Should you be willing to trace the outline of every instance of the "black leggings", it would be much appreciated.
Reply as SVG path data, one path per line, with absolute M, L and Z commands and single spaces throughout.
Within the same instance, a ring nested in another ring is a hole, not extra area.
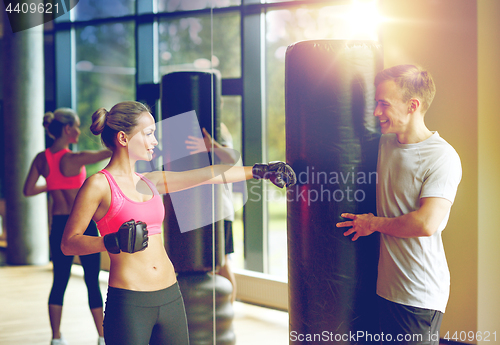
M 49 298 L 49 304 L 62 306 L 65 292 L 71 273 L 71 267 L 73 262 L 74 256 L 67 256 L 62 253 L 61 248 L 62 238 L 65 226 L 69 217 L 68 215 L 54 215 L 52 219 L 52 224 L 50 236 L 50 246 L 53 264 L 53 283 Z M 91 309 L 103 307 L 103 301 L 98 278 L 100 270 L 100 253 L 79 256 L 84 270 L 84 278 L 88 292 L 88 302 Z M 98 236 L 97 228 L 93 220 L 91 221 L 84 234 L 91 236 Z
M 106 345 L 189 345 L 189 338 L 184 303 L 177 283 L 167 288 L 157 291 L 134 291 L 111 287 L 108 287 L 104 321 L 104 336 Z

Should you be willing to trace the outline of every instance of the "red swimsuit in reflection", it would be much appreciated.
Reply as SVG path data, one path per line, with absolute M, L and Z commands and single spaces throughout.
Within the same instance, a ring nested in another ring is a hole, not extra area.
M 83 184 L 86 178 L 86 171 L 85 166 L 82 167 L 79 174 L 71 177 L 67 177 L 62 174 L 60 170 L 60 162 L 62 157 L 67 153 L 72 151 L 68 149 L 63 149 L 53 154 L 48 147 L 45 151 L 46 160 L 49 167 L 49 174 L 46 178 L 47 190 L 59 190 L 76 189 L 80 188 Z

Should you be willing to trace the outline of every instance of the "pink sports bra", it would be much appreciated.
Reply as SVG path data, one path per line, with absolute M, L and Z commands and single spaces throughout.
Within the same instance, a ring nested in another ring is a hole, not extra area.
M 142 175 L 136 173 L 148 186 L 153 192 L 153 198 L 144 202 L 137 202 L 132 200 L 125 196 L 110 173 L 103 168 L 100 172 L 106 176 L 111 190 L 111 203 L 109 209 L 103 218 L 96 222 L 98 228 L 101 236 L 116 232 L 123 223 L 132 219 L 146 223 L 149 236 L 161 233 L 161 226 L 165 215 L 165 211 L 162 199 L 153 183 Z
M 63 149 L 53 154 L 48 147 L 45 151 L 46 160 L 49 167 L 49 174 L 46 178 L 47 190 L 58 190 L 75 189 L 80 188 L 83 184 L 86 178 L 86 171 L 85 166 L 82 167 L 79 174 L 71 177 L 67 177 L 62 174 L 60 170 L 60 164 L 61 158 L 67 153 L 72 151 L 68 149 Z

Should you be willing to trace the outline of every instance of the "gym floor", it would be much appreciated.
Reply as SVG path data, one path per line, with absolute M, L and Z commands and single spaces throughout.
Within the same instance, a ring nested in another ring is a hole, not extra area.
M 49 345 L 51 336 L 47 308 L 47 301 L 52 281 L 52 265 L 34 266 L 5 266 L 5 251 L 0 247 L 0 345 L 28 344 L 33 345 Z M 237 345 L 289 345 L 288 322 L 288 313 L 271 309 L 256 306 L 236 301 L 234 305 L 235 318 L 233 323 Z M 68 341 L 70 345 L 96 345 L 97 335 L 87 304 L 87 293 L 83 278 L 83 269 L 78 265 L 73 265 L 71 278 L 65 296 L 65 307 L 63 312 L 62 329 L 64 336 Z M 107 272 L 103 271 L 100 276 L 102 294 L 105 299 L 107 287 Z
M 35 345 L 49 345 L 51 336 L 47 308 L 47 301 L 52 281 L 52 268 L 51 264 L 40 266 L 0 266 L 0 305 L 2 310 L 0 314 L 0 345 L 24 344 Z M 234 306 L 235 318 L 233 323 L 238 345 L 288 345 L 288 313 L 236 302 Z M 65 297 L 65 307 L 63 311 L 62 328 L 63 335 L 71 345 L 92 345 L 97 343 L 97 334 L 87 304 L 87 294 L 83 278 L 83 271 L 79 265 L 73 265 L 72 276 L 69 283 Z M 107 272 L 101 272 L 101 290 L 105 299 L 107 284 Z

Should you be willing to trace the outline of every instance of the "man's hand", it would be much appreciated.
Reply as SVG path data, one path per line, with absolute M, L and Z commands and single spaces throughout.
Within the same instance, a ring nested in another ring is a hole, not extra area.
M 372 213 L 366 214 L 358 214 L 358 215 L 347 213 L 342 213 L 340 217 L 351 219 L 353 220 L 351 221 L 340 222 L 335 225 L 338 227 L 352 227 L 344 233 L 344 236 L 348 236 L 355 233 L 351 241 L 355 241 L 361 236 L 366 236 L 371 235 L 374 231 L 372 222 L 375 217 Z
M 195 154 L 203 152 L 208 152 L 212 149 L 213 139 L 205 128 L 202 129 L 204 136 L 203 138 L 199 138 L 192 136 L 188 136 L 188 139 L 185 141 L 186 145 L 186 149 L 190 150 L 190 154 Z

